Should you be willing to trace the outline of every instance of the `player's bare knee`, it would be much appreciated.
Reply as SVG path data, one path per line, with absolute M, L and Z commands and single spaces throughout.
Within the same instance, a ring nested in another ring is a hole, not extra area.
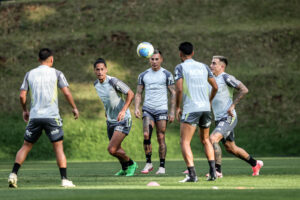
M 111 155 L 115 155 L 117 151 L 117 148 L 113 147 L 114 146 L 109 146 L 107 150 L 108 150 L 108 151 Z

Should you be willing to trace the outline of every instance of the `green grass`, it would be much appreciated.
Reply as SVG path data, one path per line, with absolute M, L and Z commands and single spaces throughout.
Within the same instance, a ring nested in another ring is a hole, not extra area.
M 300 158 L 294 157 L 279 157 L 267 158 L 263 158 L 265 166 L 262 168 L 260 176 L 256 177 L 251 176 L 252 171 L 250 166 L 244 162 L 238 159 L 224 159 L 223 166 L 223 171 L 224 177 L 214 182 L 206 182 L 204 175 L 208 169 L 207 161 L 202 159 L 196 161 L 196 168 L 199 178 L 199 182 L 195 183 L 179 183 L 177 182 L 185 177 L 181 172 L 185 169 L 185 165 L 183 161 L 174 160 L 168 161 L 166 167 L 167 171 L 167 175 L 161 175 L 157 176 L 153 171 L 148 175 L 144 175 L 138 172 L 143 166 L 144 162 L 138 162 L 139 166 L 139 170 L 134 177 L 114 177 L 114 173 L 119 170 L 120 165 L 116 162 L 69 162 L 68 167 L 68 172 L 69 178 L 78 186 L 73 189 L 64 189 L 59 187 L 60 182 L 59 177 L 59 173 L 55 163 L 51 161 L 33 161 L 25 162 L 19 172 L 18 189 L 9 189 L 6 182 L 12 163 L 4 162 L 0 162 L 0 199 L 8 199 L 12 200 L 19 199 L 25 200 L 46 199 L 140 199 L 220 199 L 299 199 L 300 195 L 300 173 L 298 169 L 300 164 Z M 151 187 L 145 186 L 151 181 L 155 181 L 159 183 L 161 187 Z M 159 164 L 155 163 L 155 170 Z M 216 187 L 219 189 L 212 189 Z

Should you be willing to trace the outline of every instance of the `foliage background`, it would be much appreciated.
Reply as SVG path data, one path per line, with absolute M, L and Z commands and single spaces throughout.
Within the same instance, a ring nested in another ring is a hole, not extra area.
M 136 46 L 143 41 L 148 41 L 163 52 L 165 61 L 163 66 L 172 72 L 180 61 L 178 55 L 178 44 L 184 41 L 191 41 L 195 47 L 195 59 L 209 64 L 213 55 L 226 55 L 229 59 L 228 73 L 234 75 L 246 85 L 250 91 L 237 107 L 239 121 L 236 131 L 236 143 L 255 156 L 300 156 L 299 139 L 300 126 L 297 122 L 300 118 L 299 92 L 300 78 L 299 62 L 300 40 L 300 2 L 296 0 L 250 0 L 246 1 L 228 0 L 211 1 L 207 0 L 166 0 L 162 1 L 114 0 L 99 1 L 85 0 L 48 0 L 42 1 L 28 0 L 2 1 L 0 7 L 0 111 L 0 160 L 12 160 L 23 142 L 24 129 L 26 125 L 22 120 L 19 102 L 19 89 L 26 72 L 38 65 L 37 55 L 40 48 L 48 47 L 55 51 L 55 68 L 63 71 L 69 82 L 71 90 L 81 114 L 80 119 L 76 121 L 72 119 L 71 110 L 62 96 L 59 98 L 61 114 L 64 120 L 65 142 L 65 149 L 68 159 L 77 160 L 115 160 L 105 151 L 108 143 L 103 107 L 93 87 L 94 77 L 92 64 L 97 57 L 104 57 L 108 62 L 109 74 L 124 80 L 135 92 L 138 74 L 150 67 L 147 60 L 137 57 Z M 134 119 L 131 133 L 124 143 L 124 148 L 133 159 L 144 160 L 143 146 L 142 121 Z M 167 133 L 168 159 L 181 158 L 179 142 L 179 126 L 177 122 L 168 126 Z M 29 154 L 29 159 L 54 159 L 51 145 L 44 134 Z M 191 144 L 196 157 L 204 157 L 202 146 L 196 134 Z M 154 159 L 158 159 L 156 137 L 152 139 Z

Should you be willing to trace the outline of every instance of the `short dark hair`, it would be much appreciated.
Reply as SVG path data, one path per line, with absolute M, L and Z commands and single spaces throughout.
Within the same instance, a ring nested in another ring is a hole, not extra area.
M 183 54 L 187 55 L 191 55 L 193 51 L 193 45 L 189 42 L 184 42 L 179 45 L 179 49 Z
M 214 58 L 212 59 L 218 59 L 222 62 L 225 63 L 226 67 L 228 65 L 228 61 L 226 57 L 224 56 L 217 55 L 212 57 Z
M 53 56 L 53 55 L 52 51 L 48 48 L 42 48 L 39 52 L 39 59 L 42 61 L 44 61 L 51 56 Z
M 157 49 L 155 49 L 153 55 L 156 54 L 160 54 L 160 56 L 163 56 L 161 51 Z
M 107 67 L 106 62 L 103 58 L 98 58 L 94 63 L 94 68 L 96 68 L 96 65 L 100 63 L 102 63 L 106 66 L 104 67 Z

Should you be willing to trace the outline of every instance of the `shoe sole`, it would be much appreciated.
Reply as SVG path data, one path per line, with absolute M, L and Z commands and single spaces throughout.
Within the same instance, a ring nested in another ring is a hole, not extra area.
M 153 171 L 154 168 L 152 168 L 147 171 L 141 171 L 142 174 L 147 174 L 152 171 Z

